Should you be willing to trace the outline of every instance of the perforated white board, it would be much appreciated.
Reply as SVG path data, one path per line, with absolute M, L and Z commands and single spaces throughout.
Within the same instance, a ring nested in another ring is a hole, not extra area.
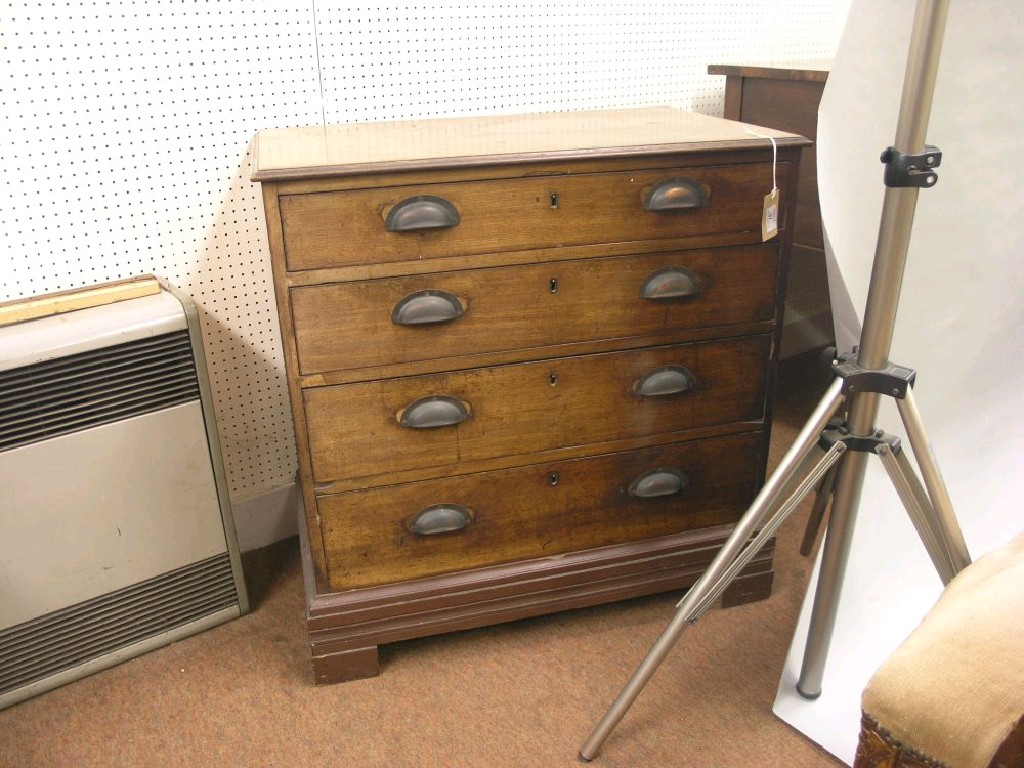
M 257 496 L 294 480 L 295 453 L 258 185 L 249 182 L 249 143 L 257 130 L 268 127 L 474 114 L 556 111 L 666 104 L 720 116 L 725 78 L 706 75 L 708 63 L 828 58 L 835 51 L 847 3 L 818 0 L 547 2 L 405 2 L 348 4 L 318 0 L 300 4 L 278 0 L 48 2 L 2 2 L 0 90 L 0 182 L 0 301 L 153 272 L 193 296 L 201 310 L 225 463 L 233 501 Z

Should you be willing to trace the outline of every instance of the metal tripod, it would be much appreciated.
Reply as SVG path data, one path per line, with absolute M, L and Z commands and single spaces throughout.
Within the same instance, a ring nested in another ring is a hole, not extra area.
M 879 456 L 944 585 L 971 561 L 911 390 L 916 374 L 910 369 L 891 364 L 888 358 L 919 189 L 934 186 L 942 153 L 924 143 L 948 7 L 948 0 L 917 0 L 894 145 L 883 153 L 886 189 L 859 347 L 854 360 L 837 360 L 832 369 L 836 377 L 792 445 L 701 578 L 679 603 L 675 616 L 579 751 L 582 760 L 591 761 L 685 630 L 706 612 L 797 506 L 816 487 L 819 494 L 811 526 L 831 496 L 832 508 L 827 528 L 803 663 L 797 686 L 800 695 L 812 699 L 820 695 L 828 648 L 837 616 L 838 599 L 848 559 L 857 509 L 869 454 Z M 921 475 L 919 480 L 898 439 L 874 427 L 881 397 L 894 397 Z

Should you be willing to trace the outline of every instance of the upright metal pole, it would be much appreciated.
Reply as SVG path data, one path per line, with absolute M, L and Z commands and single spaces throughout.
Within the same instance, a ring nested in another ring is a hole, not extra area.
M 838 611 L 839 595 L 848 560 L 868 455 L 860 452 L 849 452 L 840 466 L 829 524 L 827 528 L 802 669 L 797 687 L 801 695 L 811 699 L 820 695 L 825 665 Z M 886 189 L 856 363 L 867 370 L 880 370 L 887 366 L 919 189 L 915 187 L 890 187 Z M 917 0 L 894 146 L 904 154 L 923 154 L 948 7 L 948 0 Z M 881 397 L 874 393 L 851 393 L 849 400 L 848 427 L 852 434 L 865 437 L 873 431 Z

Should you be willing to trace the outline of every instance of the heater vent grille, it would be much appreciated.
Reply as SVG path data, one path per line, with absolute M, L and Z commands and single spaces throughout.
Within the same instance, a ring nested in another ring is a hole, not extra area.
M 0 451 L 174 406 L 199 398 L 199 386 L 188 330 L 174 332 L 47 361 L 0 373 Z
M 203 618 L 219 610 L 238 605 L 238 599 L 229 554 L 223 553 L 136 584 L 42 616 L 0 632 L 0 695 L 84 663 L 132 644 Z

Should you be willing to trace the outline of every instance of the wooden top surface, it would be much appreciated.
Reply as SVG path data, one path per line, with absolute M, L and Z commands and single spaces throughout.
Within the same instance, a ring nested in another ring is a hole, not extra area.
M 252 180 L 269 181 L 376 172 L 445 168 L 489 163 L 528 162 L 584 157 L 618 157 L 680 151 L 765 148 L 770 134 L 780 146 L 804 146 L 810 142 L 794 134 L 665 107 L 457 118 L 347 124 L 263 130 L 256 135 Z
M 750 77 L 766 79 L 789 80 L 817 82 L 826 82 L 833 61 L 829 59 L 798 60 L 775 62 L 758 62 L 754 61 L 729 64 L 714 64 L 708 66 L 708 73 L 714 75 Z

